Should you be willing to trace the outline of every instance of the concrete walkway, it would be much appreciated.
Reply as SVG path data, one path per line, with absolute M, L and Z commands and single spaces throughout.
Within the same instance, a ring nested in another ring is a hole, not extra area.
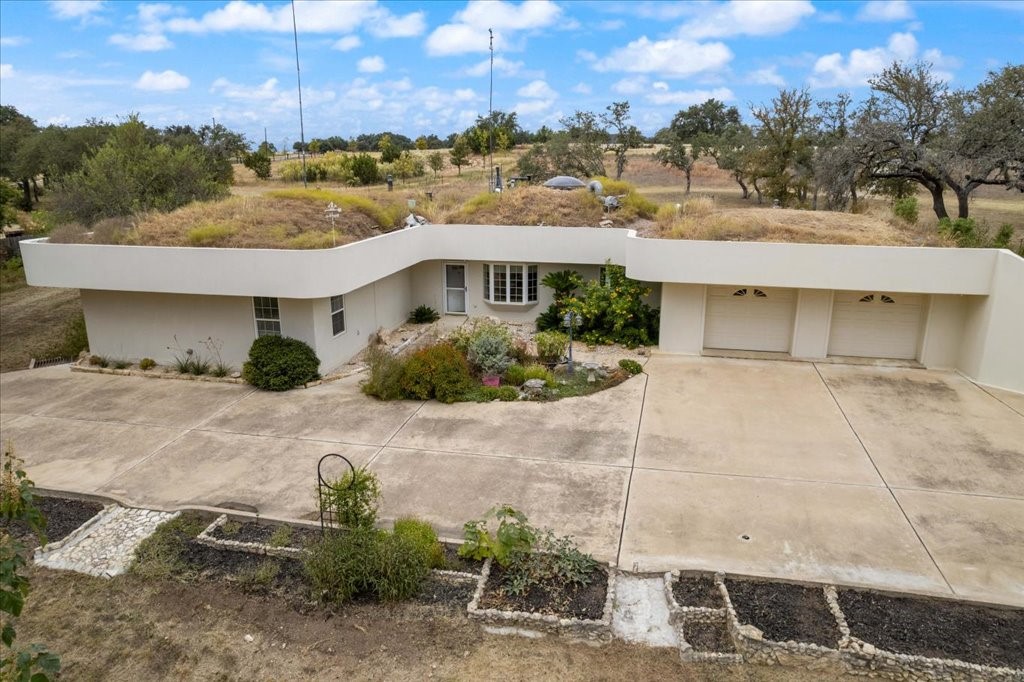
M 258 510 L 261 515 L 295 520 L 315 518 L 315 465 L 324 453 L 337 452 L 376 471 L 383 482 L 385 518 L 414 514 L 432 522 L 444 534 L 459 536 L 462 524 L 500 501 L 522 508 L 535 523 L 573 534 L 595 556 L 641 572 L 693 568 L 870 586 L 1024 605 L 1024 396 L 979 387 L 955 374 L 914 369 L 655 355 L 644 374 L 599 395 L 551 403 L 440 404 L 433 402 L 378 402 L 359 393 L 357 378 L 283 394 L 256 392 L 245 386 L 72 373 L 65 366 L 0 375 L 0 437 L 11 438 L 39 487 L 110 496 L 129 504 L 167 510 L 195 506 Z

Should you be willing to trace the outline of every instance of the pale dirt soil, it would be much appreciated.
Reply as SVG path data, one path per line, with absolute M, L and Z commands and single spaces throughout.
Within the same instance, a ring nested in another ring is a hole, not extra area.
M 386 680 L 393 681 L 446 680 L 679 680 L 801 682 L 840 679 L 820 672 L 747 666 L 682 665 L 673 649 L 651 649 L 619 643 L 598 647 L 547 637 L 537 640 L 488 634 L 458 611 L 412 604 L 392 606 L 353 605 L 333 614 L 313 607 L 304 615 L 278 597 L 250 595 L 224 585 L 146 581 L 130 576 L 110 580 L 33 568 L 31 577 L 33 590 L 17 626 L 20 644 L 39 641 L 63 656 L 63 680 L 107 682 L 147 680 Z M 255 638 L 251 644 L 244 641 L 246 633 Z

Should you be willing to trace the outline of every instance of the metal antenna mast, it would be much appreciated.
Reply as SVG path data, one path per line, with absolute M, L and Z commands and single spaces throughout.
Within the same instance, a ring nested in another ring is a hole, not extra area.
M 489 103 L 489 114 L 488 118 L 489 124 L 489 177 L 488 179 L 489 189 L 493 189 L 492 185 L 493 181 L 493 160 L 494 138 L 493 99 L 493 65 L 494 61 L 493 38 L 493 30 L 489 28 L 490 72 Z
M 295 11 L 295 1 L 291 0 L 291 7 L 293 18 L 293 31 L 295 48 L 298 91 L 298 98 L 300 117 L 300 153 L 302 162 L 303 178 L 304 189 L 307 186 L 305 150 L 303 112 L 301 92 L 301 76 L 299 62 L 299 57 L 297 35 L 297 27 Z

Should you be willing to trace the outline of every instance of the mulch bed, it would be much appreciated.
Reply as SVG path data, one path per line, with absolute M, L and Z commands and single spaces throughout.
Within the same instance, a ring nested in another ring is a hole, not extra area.
M 464 610 L 473 596 L 477 583 L 469 579 L 456 579 L 444 576 L 432 575 L 423 584 L 420 592 L 415 598 L 416 602 L 426 604 L 447 606 L 455 610 Z
M 48 542 L 54 542 L 63 539 L 103 509 L 103 504 L 53 496 L 36 496 L 35 504 L 46 520 L 45 534 Z M 10 522 L 0 519 L 0 527 L 8 531 L 14 538 L 20 540 L 26 547 L 35 548 L 39 543 L 37 538 L 27 524 L 19 521 Z
M 460 545 L 447 543 L 442 543 L 445 563 L 441 570 L 455 571 L 480 575 L 484 561 L 476 561 L 459 556 L 458 552 Z
M 898 597 L 857 590 L 840 590 L 839 602 L 845 614 L 852 635 L 879 648 L 893 652 L 939 658 L 953 658 L 976 664 L 1024 668 L 1024 609 L 996 608 L 945 600 L 920 597 Z
M 602 618 L 606 599 L 608 580 L 607 572 L 601 567 L 594 570 L 589 584 L 580 588 L 555 586 L 548 587 L 544 586 L 535 587 L 524 595 L 514 596 L 502 594 L 499 590 L 504 578 L 504 570 L 496 564 L 492 564 L 491 572 L 478 605 L 480 609 L 495 609 L 552 615 L 567 618 L 598 620 Z
M 729 634 L 726 623 L 687 623 L 682 626 L 682 637 L 696 652 L 717 653 L 737 653 Z
M 732 604 L 741 623 L 753 625 L 761 630 L 767 639 L 778 641 L 793 641 L 818 644 L 825 647 L 836 648 L 841 636 L 833 615 L 828 607 L 821 587 L 808 587 L 785 583 L 727 578 L 726 584 Z
M 683 574 L 678 577 L 673 586 L 673 595 L 678 605 L 690 607 L 719 608 L 724 607 L 724 600 L 718 587 L 715 583 L 713 576 L 709 574 L 689 575 Z
M 234 532 L 226 532 L 223 525 L 215 528 L 209 535 L 216 539 L 269 545 L 271 539 L 280 526 L 275 525 L 263 524 L 256 522 L 240 523 Z M 291 534 L 285 546 L 295 548 L 303 548 L 320 539 L 321 531 L 315 528 L 290 526 Z

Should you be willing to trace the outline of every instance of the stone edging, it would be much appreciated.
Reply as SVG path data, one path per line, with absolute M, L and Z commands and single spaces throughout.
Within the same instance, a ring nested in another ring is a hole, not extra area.
M 561 618 L 555 615 L 494 609 L 480 609 L 479 605 L 489 577 L 493 559 L 487 558 L 483 566 L 474 594 L 467 607 L 469 617 L 491 625 L 508 626 L 521 626 L 528 629 L 604 642 L 612 641 L 611 623 L 615 594 L 615 581 L 616 571 L 609 565 L 603 565 L 608 575 L 606 598 L 601 619 Z
M 94 526 L 102 520 L 113 514 L 118 507 L 116 504 L 107 504 L 98 512 L 87 520 L 68 535 L 60 540 L 48 543 L 35 549 L 33 555 L 33 560 L 38 561 L 45 558 L 50 554 L 74 542 L 88 534 Z
M 673 588 L 680 575 L 679 571 L 665 572 L 663 580 L 666 601 L 669 606 L 669 623 L 675 626 L 680 645 L 679 650 L 681 661 L 689 663 L 743 664 L 743 657 L 739 653 L 707 652 L 696 651 L 685 639 L 682 625 L 691 624 L 709 624 L 724 625 L 726 621 L 726 612 L 724 608 L 697 607 L 681 605 L 676 601 Z
M 195 538 L 198 543 L 217 549 L 226 549 L 256 554 L 292 558 L 302 557 L 305 553 L 304 549 L 290 547 L 275 547 L 267 544 L 251 542 L 243 542 L 218 538 L 211 535 L 215 530 L 228 522 L 227 514 L 222 514 Z
M 171 380 L 248 385 L 244 379 L 229 377 L 216 377 L 209 375 L 197 375 L 160 371 L 148 371 L 135 368 L 123 369 L 105 368 L 72 364 L 69 371 L 76 372 L 125 376 L 134 376 L 152 379 L 167 379 Z M 335 373 L 304 384 L 301 388 L 309 388 L 323 384 L 330 383 L 364 372 L 366 367 L 358 367 L 346 372 Z

